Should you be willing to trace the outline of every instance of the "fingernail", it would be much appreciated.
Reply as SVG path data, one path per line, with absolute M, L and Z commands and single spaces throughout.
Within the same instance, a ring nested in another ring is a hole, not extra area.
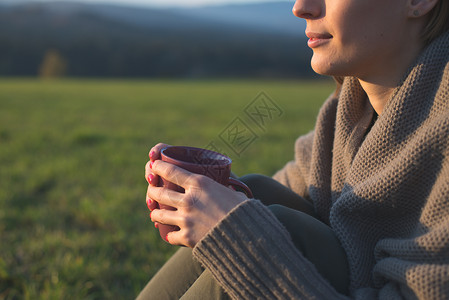
M 155 161 L 151 161 L 150 164 L 150 165 L 151 170 L 154 162 Z
M 169 242 L 168 239 L 168 233 L 165 238 L 166 241 Z
M 150 206 L 152 202 L 151 199 L 148 199 L 147 202 L 147 206 L 149 210 L 151 210 Z
M 154 155 L 154 151 L 151 151 L 149 155 L 149 158 L 152 159 L 153 159 Z
M 155 228 L 158 228 L 158 226 L 159 228 L 158 223 L 154 223 Z
M 153 174 L 149 174 L 148 178 L 147 179 L 149 183 L 152 183 L 154 181 L 155 177 L 155 175 Z

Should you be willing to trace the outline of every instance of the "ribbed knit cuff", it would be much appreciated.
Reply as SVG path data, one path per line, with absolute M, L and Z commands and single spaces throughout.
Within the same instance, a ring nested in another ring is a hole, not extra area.
M 231 297 L 237 299 L 252 299 L 256 298 L 273 299 L 337 299 L 341 297 L 325 279 L 319 274 L 314 266 L 295 248 L 287 231 L 267 207 L 257 200 L 248 200 L 235 208 L 197 244 L 193 251 L 194 257 L 205 267 L 209 269 L 215 278 Z

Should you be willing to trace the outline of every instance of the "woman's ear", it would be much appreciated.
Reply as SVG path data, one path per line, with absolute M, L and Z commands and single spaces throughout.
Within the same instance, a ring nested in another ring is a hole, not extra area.
M 408 17 L 414 18 L 421 17 L 425 15 L 431 11 L 439 1 L 448 1 L 446 0 L 409 0 L 407 1 L 408 7 Z

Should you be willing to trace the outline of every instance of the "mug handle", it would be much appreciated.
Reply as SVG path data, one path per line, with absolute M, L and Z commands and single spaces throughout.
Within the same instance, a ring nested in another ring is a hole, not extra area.
M 229 185 L 236 191 L 240 191 L 244 193 L 248 198 L 253 198 L 253 195 L 250 189 L 247 185 L 240 181 L 230 177 L 228 180 L 228 185 Z

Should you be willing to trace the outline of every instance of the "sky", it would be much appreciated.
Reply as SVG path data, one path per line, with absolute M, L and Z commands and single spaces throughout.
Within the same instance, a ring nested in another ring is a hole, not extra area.
M 254 3 L 269 2 L 281 2 L 287 0 L 31 0 L 37 2 L 47 2 L 51 1 L 64 2 L 73 2 L 96 3 L 110 3 L 131 5 L 163 7 L 184 6 L 190 7 L 193 6 L 211 5 L 232 4 Z

